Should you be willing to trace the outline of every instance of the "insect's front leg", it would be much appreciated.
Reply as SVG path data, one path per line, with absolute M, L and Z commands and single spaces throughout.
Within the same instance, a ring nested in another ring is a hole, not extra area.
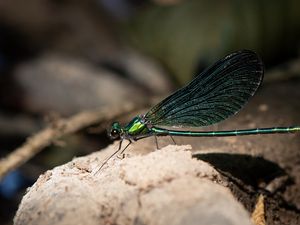
M 124 154 L 125 151 L 129 146 L 132 142 L 132 140 L 131 139 L 127 139 L 129 142 L 123 150 L 121 150 L 121 152 L 116 156 L 120 159 L 124 159 L 125 157 L 125 152 Z

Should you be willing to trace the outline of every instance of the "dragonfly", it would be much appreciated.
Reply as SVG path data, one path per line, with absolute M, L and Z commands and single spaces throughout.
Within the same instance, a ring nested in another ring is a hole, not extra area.
M 164 128 L 167 127 L 173 128 L 192 127 L 202 127 L 212 125 L 220 122 L 234 115 L 243 108 L 243 107 L 256 92 L 261 85 L 264 74 L 264 67 L 261 59 L 256 53 L 250 50 L 240 50 L 225 57 L 206 69 L 185 86 L 175 92 L 150 109 L 147 113 L 134 117 L 127 125 L 123 126 L 118 122 L 113 122 L 108 132 L 111 139 L 120 139 L 119 148 L 109 158 L 104 161 L 99 170 L 106 164 L 109 159 L 119 152 L 122 154 L 132 142 L 151 136 L 181 136 L 204 137 L 220 137 L 264 134 L 287 133 L 300 132 L 300 126 L 260 128 L 235 130 L 213 131 L 192 131 Z M 128 140 L 129 142 L 121 152 L 123 140 Z

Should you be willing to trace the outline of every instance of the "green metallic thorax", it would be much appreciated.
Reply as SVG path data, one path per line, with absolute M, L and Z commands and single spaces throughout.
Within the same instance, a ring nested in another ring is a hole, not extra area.
M 137 116 L 127 124 L 124 128 L 124 132 L 131 136 L 136 136 L 148 134 L 152 131 L 147 127 L 147 126 L 144 122 L 143 124 L 141 117 L 139 117 Z

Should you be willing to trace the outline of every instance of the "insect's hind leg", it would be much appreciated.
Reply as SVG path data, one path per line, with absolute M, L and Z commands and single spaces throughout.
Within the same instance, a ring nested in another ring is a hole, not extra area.
M 175 145 L 177 145 L 177 144 L 174 139 L 173 136 L 170 135 L 170 137 Z
M 154 135 L 156 145 L 156 149 L 159 150 L 160 150 L 160 149 L 158 145 L 158 140 L 157 135 Z
M 158 145 L 158 140 L 157 135 L 154 135 L 156 146 L 157 150 L 160 150 L 160 147 Z M 175 145 L 177 145 L 177 144 L 174 139 L 173 136 L 170 135 L 170 137 Z

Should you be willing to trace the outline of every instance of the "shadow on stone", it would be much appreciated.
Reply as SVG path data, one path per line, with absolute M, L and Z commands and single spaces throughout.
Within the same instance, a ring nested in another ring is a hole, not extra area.
M 213 153 L 206 153 L 204 154 L 194 154 L 193 157 L 206 162 L 213 166 L 217 170 L 222 174 L 242 181 L 245 185 L 250 185 L 255 188 L 261 187 L 263 183 L 264 184 L 268 184 L 273 180 L 280 177 L 287 176 L 287 174 L 280 166 L 273 162 L 265 159 L 263 157 L 246 155 L 244 154 Z

